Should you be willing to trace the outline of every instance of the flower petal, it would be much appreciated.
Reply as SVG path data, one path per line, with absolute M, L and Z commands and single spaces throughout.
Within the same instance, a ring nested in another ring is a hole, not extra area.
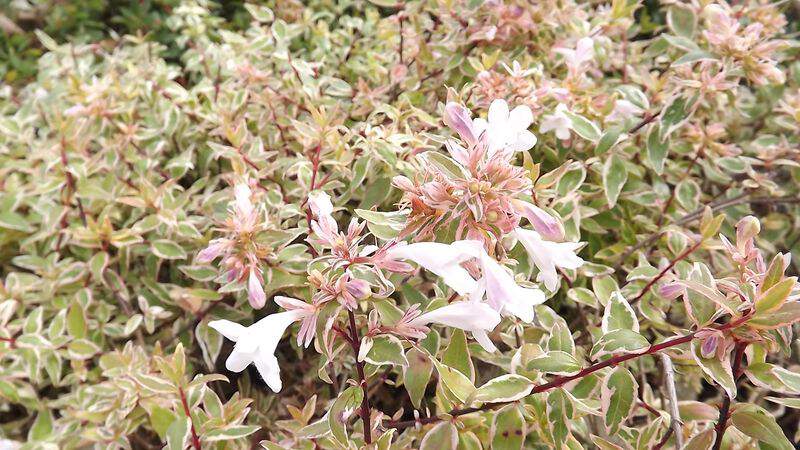
M 529 220 L 531 224 L 537 232 L 548 239 L 556 241 L 560 240 L 564 238 L 564 230 L 560 221 L 542 209 L 528 202 L 522 201 L 516 201 L 515 205 L 520 213 Z
M 208 326 L 220 333 L 226 338 L 236 343 L 244 334 L 247 328 L 237 323 L 227 320 L 221 319 L 223 320 L 215 320 L 208 323 Z
M 387 257 L 391 259 L 405 259 L 413 261 L 433 273 L 443 278 L 443 281 L 460 295 L 465 295 L 474 290 L 476 285 L 474 280 L 460 264 L 473 256 L 454 245 L 431 242 L 421 242 L 405 245 L 398 245 L 390 249 L 387 253 Z
M 445 306 L 423 314 L 412 320 L 410 324 L 423 326 L 430 323 L 434 323 L 470 331 L 478 330 L 491 331 L 498 325 L 501 320 L 500 315 L 487 304 L 469 301 L 464 301 L 449 304 Z
M 492 126 L 496 126 L 501 125 L 509 119 L 509 110 L 508 105 L 506 101 L 502 99 L 496 99 L 492 101 L 489 107 L 488 114 L 488 121 Z
M 226 360 L 226 368 L 230 371 L 238 373 L 244 370 L 253 360 L 255 353 L 255 347 L 252 351 L 248 351 L 248 346 L 241 345 L 246 341 L 239 341 L 234 347 L 234 349 Z M 248 344 L 252 344 L 254 343 L 246 342 Z
M 264 380 L 273 392 L 278 393 L 282 388 L 282 382 L 280 376 L 280 371 L 277 359 L 272 353 L 264 352 L 259 352 L 253 361 L 259 373 Z
M 531 109 L 526 105 L 518 105 L 509 113 L 509 125 L 516 131 L 522 131 L 527 129 L 533 121 L 533 115 Z
M 473 331 L 472 334 L 473 336 L 483 349 L 490 353 L 497 351 L 496 347 L 491 340 L 490 340 L 486 331 Z
M 477 141 L 477 135 L 474 129 L 474 125 L 470 117 L 471 113 L 466 107 L 454 102 L 450 102 L 445 106 L 444 115 L 444 121 L 446 125 L 458 133 L 459 136 L 469 145 L 474 145 Z

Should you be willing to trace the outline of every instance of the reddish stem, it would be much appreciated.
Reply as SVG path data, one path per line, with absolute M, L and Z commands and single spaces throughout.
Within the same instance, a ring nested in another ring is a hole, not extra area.
M 615 366 L 632 359 L 647 355 L 651 355 L 663 350 L 692 341 L 698 331 L 694 331 L 686 335 L 677 337 L 651 346 L 642 353 L 625 354 L 616 356 L 592 365 L 573 375 L 556 377 L 552 381 L 534 386 L 530 394 L 542 393 L 562 386 L 572 381 L 583 378 L 607 367 Z M 416 420 L 398 421 L 389 421 L 386 427 L 400 429 L 414 426 L 418 424 L 423 425 L 441 421 L 442 417 L 434 416 Z M 481 406 L 453 410 L 448 413 L 449 416 L 455 417 L 476 412 L 491 410 L 514 402 L 500 402 L 498 403 L 488 403 Z M 749 320 L 750 316 L 744 316 L 732 322 L 714 327 L 713 328 L 720 331 L 724 331 L 738 326 Z
M 365 444 L 371 444 L 371 414 L 368 393 L 368 385 L 364 371 L 364 363 L 358 360 L 360 349 L 360 339 L 357 330 L 354 315 L 352 311 L 348 310 L 348 314 L 350 331 L 350 338 L 349 342 L 353 350 L 356 361 L 356 366 L 359 379 L 359 383 L 363 393 L 360 414 L 363 423 Z
M 701 240 L 691 246 L 675 258 L 652 279 L 648 282 L 642 290 L 630 303 L 632 306 L 642 299 L 657 282 L 661 279 L 680 261 L 684 259 L 700 247 L 703 241 Z
M 201 450 L 201 445 L 200 440 L 196 432 L 191 414 L 190 413 L 185 393 L 182 388 L 179 388 L 179 392 L 181 401 L 185 415 L 189 418 L 190 422 L 192 444 L 195 450 Z
M 718 422 L 715 427 L 716 436 L 713 450 L 718 450 L 721 448 L 723 436 L 726 428 L 731 404 L 736 394 L 734 391 L 734 396 L 732 397 L 726 393 L 723 403 L 720 409 Z M 745 350 L 748 344 L 747 342 L 737 342 L 735 347 L 734 360 L 732 368 L 732 372 L 734 377 L 734 385 L 735 387 L 741 374 L 741 366 L 743 359 Z

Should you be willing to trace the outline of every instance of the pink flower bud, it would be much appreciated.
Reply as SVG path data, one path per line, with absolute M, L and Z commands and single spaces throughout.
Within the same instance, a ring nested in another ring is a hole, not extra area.
M 248 300 L 251 306 L 256 309 L 262 308 L 266 302 L 266 296 L 259 278 L 256 272 L 258 269 L 253 268 L 250 271 L 248 282 Z
M 346 283 L 345 287 L 349 294 L 359 300 L 367 298 L 371 294 L 371 290 L 369 285 L 366 281 L 359 279 L 351 279 Z
M 760 222 L 755 216 L 746 216 L 737 222 L 736 227 L 736 232 L 737 246 L 742 250 L 746 248 L 748 242 L 756 236 L 760 231 Z
M 470 110 L 459 104 L 454 102 L 450 102 L 445 106 L 444 115 L 444 121 L 446 125 L 458 133 L 461 138 L 469 145 L 474 145 L 477 141 L 477 137 L 473 127 Z
M 522 216 L 526 217 L 537 232 L 542 235 L 545 239 L 553 241 L 560 241 L 564 239 L 564 230 L 559 220 L 549 214 L 540 208 L 528 202 L 520 201 L 515 205 Z
M 199 252 L 197 256 L 197 262 L 205 264 L 210 262 L 219 256 L 223 252 L 224 252 L 229 242 L 225 239 L 219 239 L 213 241 L 204 249 Z
M 673 282 L 671 283 L 666 283 L 660 286 L 658 290 L 659 295 L 667 299 L 674 299 L 678 297 L 685 292 L 685 287 L 677 282 Z
M 718 336 L 712 335 L 703 340 L 701 348 L 701 356 L 704 358 L 710 358 L 714 356 L 716 352 L 718 341 Z

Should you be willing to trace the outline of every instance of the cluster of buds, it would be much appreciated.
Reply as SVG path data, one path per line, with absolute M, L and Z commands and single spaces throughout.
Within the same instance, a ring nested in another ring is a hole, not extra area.
M 699 328 L 696 334 L 699 341 L 699 354 L 704 358 L 726 359 L 737 342 L 763 342 L 769 345 L 778 345 L 777 340 L 782 339 L 786 345 L 789 337 L 782 332 L 789 325 L 800 320 L 800 296 L 796 277 L 786 277 L 785 272 L 790 262 L 790 255 L 777 253 L 768 266 L 754 241 L 760 230 L 759 220 L 748 215 L 737 222 L 735 245 L 722 234 L 720 239 L 736 269 L 733 276 L 716 279 L 703 263 L 695 263 L 685 280 L 674 279 L 660 287 L 660 294 L 668 298 L 683 296 L 688 314 Z M 742 324 L 725 330 L 709 326 L 722 315 L 730 315 L 729 323 Z
M 527 106 L 521 105 L 510 111 L 504 100 L 494 100 L 489 109 L 488 120 L 477 118 L 473 120 L 469 110 L 457 103 L 448 103 L 445 108 L 445 123 L 460 135 L 461 143 L 451 139 L 445 143 L 452 160 L 438 153 L 421 155 L 426 161 L 420 179 L 412 180 L 404 176 L 396 176 L 392 182 L 405 193 L 401 204 L 410 208 L 408 224 L 402 235 L 416 234 L 416 240 L 429 240 L 436 230 L 443 229 L 456 222 L 456 239 L 464 238 L 483 241 L 488 249 L 503 237 L 516 229 L 523 217 L 527 218 L 538 232 L 552 240 L 563 240 L 563 228 L 558 220 L 535 205 L 520 198 L 525 194 L 531 195 L 532 182 L 526 170 L 512 164 L 512 158 L 516 152 L 529 150 L 536 144 L 536 138 L 528 129 L 534 117 Z
M 715 53 L 733 60 L 737 66 L 740 66 L 747 78 L 756 85 L 764 85 L 772 83 L 781 84 L 785 82 L 785 75 L 778 65 L 775 54 L 787 45 L 785 41 L 771 38 L 762 22 L 754 22 L 743 28 L 736 14 L 730 6 L 719 4 L 711 4 L 705 8 L 704 12 L 707 21 L 707 25 L 704 36 Z
M 252 202 L 252 192 L 246 181 L 234 185 L 234 201 L 229 213 L 229 217 L 219 227 L 227 237 L 214 239 L 198 255 L 196 260 L 200 263 L 209 263 L 218 257 L 222 257 L 222 265 L 226 271 L 225 277 L 227 282 L 246 282 L 249 302 L 252 307 L 258 309 L 265 305 L 266 297 L 263 287 L 264 281 L 259 262 L 273 254 L 273 248 L 259 240 L 258 235 L 269 229 L 265 211 Z

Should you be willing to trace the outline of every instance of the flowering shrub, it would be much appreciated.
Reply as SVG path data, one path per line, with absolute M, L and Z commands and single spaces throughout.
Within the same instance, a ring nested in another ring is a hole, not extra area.
M 790 3 L 614 0 L 609 3 L 465 1 L 277 1 L 247 5 L 249 25 L 233 28 L 207 0 L 185 0 L 159 12 L 158 36 L 134 34 L 60 43 L 43 31 L 36 34 L 43 49 L 34 80 L 0 89 L 0 448 L 355 449 L 685 448 L 690 449 L 792 448 L 798 439 L 800 374 L 794 330 L 800 318 L 800 288 L 797 281 L 799 179 L 800 67 L 786 16 L 797 15 Z

